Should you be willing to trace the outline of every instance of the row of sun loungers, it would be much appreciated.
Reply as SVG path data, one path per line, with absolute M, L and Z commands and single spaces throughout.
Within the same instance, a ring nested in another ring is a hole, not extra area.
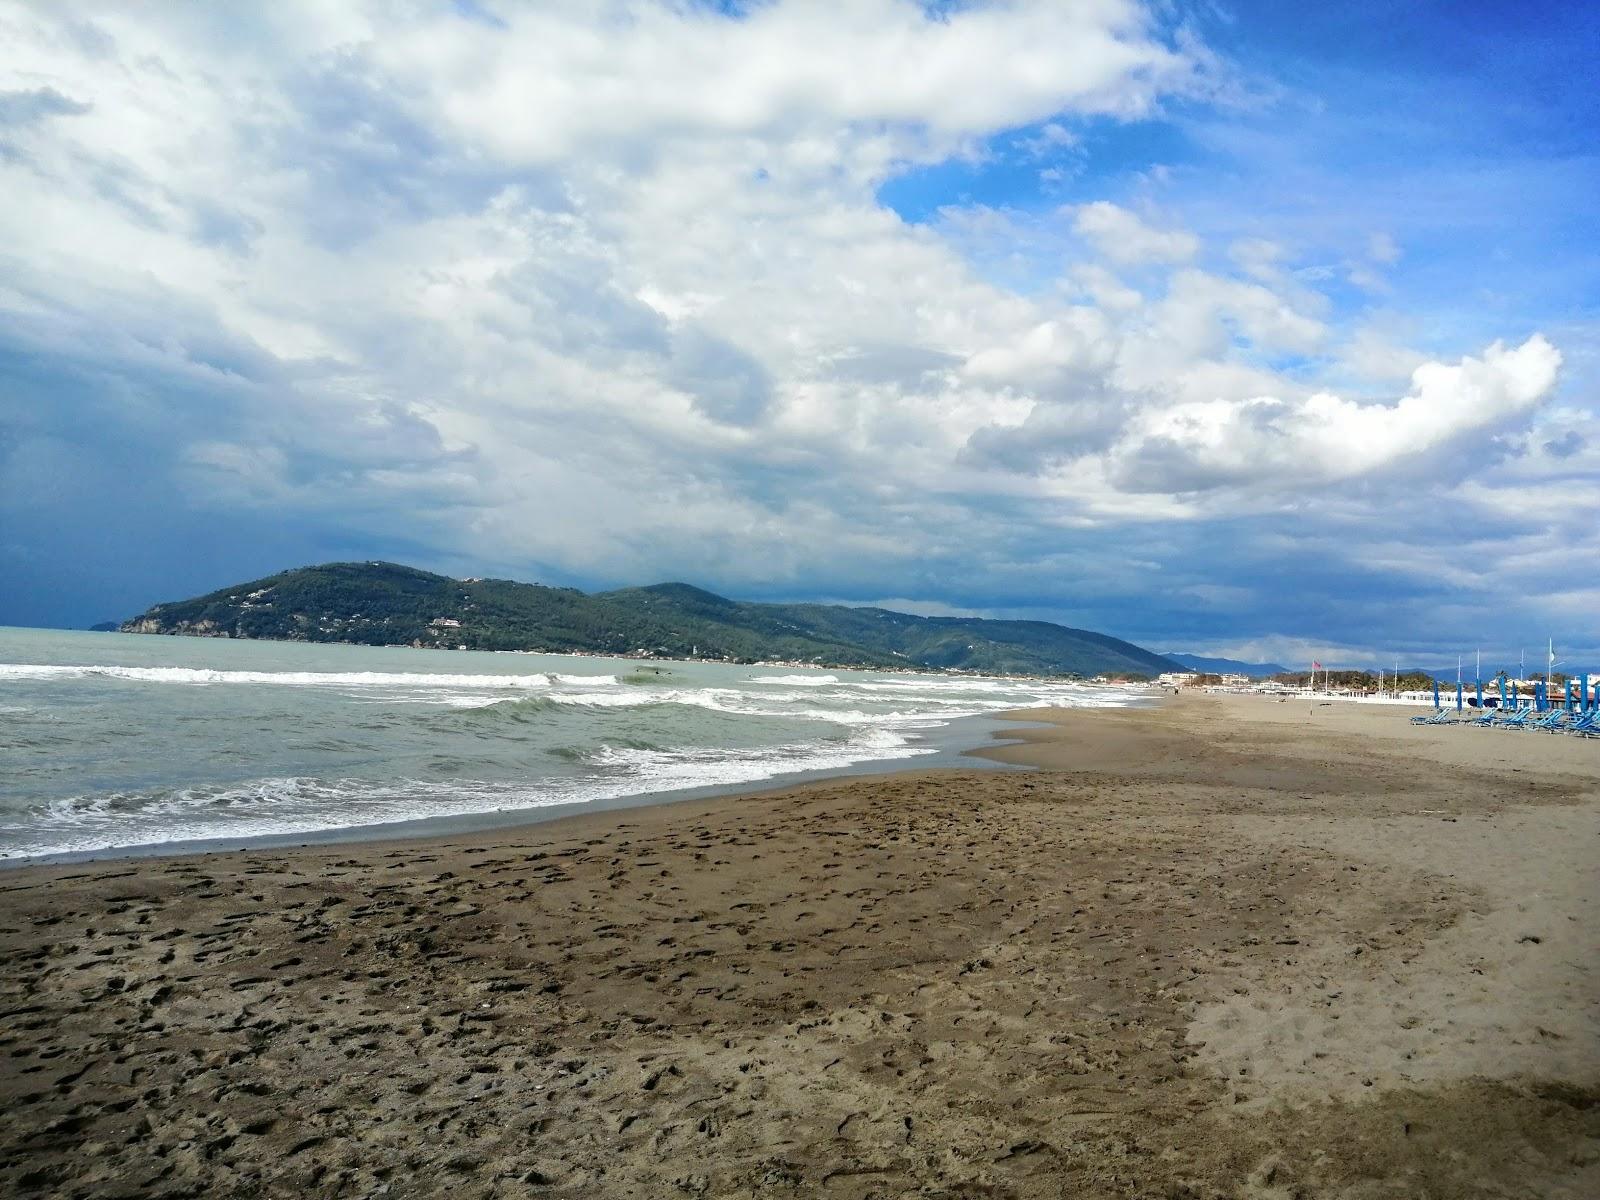
M 1582 711 L 1560 708 L 1540 712 L 1532 707 L 1502 710 L 1492 709 L 1459 719 L 1450 709 L 1440 708 L 1434 713 L 1410 718 L 1411 723 L 1417 725 L 1438 725 L 1455 724 L 1489 728 L 1504 728 L 1574 734 L 1586 737 L 1600 737 L 1600 708 Z

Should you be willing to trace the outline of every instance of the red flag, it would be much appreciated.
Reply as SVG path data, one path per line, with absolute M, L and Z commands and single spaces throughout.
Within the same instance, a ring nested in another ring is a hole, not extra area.
M 1313 665 L 1313 669 L 1322 669 L 1322 663 L 1314 661 Z

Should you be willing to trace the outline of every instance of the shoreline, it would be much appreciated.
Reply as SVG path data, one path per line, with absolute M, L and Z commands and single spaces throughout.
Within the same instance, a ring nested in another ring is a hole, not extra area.
M 0 1098 L 14 1118 L 0 1134 L 0 1189 L 17 1196 L 235 1194 L 655 1196 L 1156 1196 L 1392 1200 L 1416 1195 L 1582 1197 L 1600 1193 L 1599 746 L 1507 731 L 1413 727 L 1398 713 L 1182 696 L 1158 708 L 1025 712 L 1012 744 L 981 752 L 1034 770 L 951 769 L 841 778 L 448 838 L 25 868 L 0 874 L 0 952 L 13 967 L 0 983 Z
M 844 690 L 813 705 L 798 687 L 751 688 L 760 698 L 731 705 L 782 721 L 794 709 L 788 742 L 763 755 L 758 749 L 717 752 L 717 729 L 702 749 L 697 728 L 661 734 L 649 728 L 652 694 L 703 708 L 722 708 L 717 688 L 833 679 L 826 672 L 808 671 L 803 681 L 776 664 L 715 673 L 711 661 L 658 661 L 667 683 L 628 674 L 639 662 L 569 654 L 546 661 L 539 675 L 506 677 L 504 682 L 579 705 L 562 715 L 584 714 L 588 696 L 565 696 L 594 676 L 563 674 L 578 656 L 611 672 L 597 684 L 646 683 L 628 702 L 621 690 L 594 697 L 595 720 L 571 735 L 572 746 L 550 746 L 484 714 L 477 725 L 404 708 L 422 739 L 441 736 L 442 773 L 426 760 L 417 771 L 403 765 L 427 746 L 376 725 L 378 770 L 368 772 L 366 735 L 358 729 L 336 734 L 274 710 L 284 692 L 263 692 L 262 717 L 312 748 L 305 756 L 277 750 L 270 735 L 232 751 L 249 721 L 219 727 L 185 724 L 201 759 L 211 746 L 230 748 L 192 773 L 168 768 L 162 748 L 172 732 L 123 707 L 135 702 L 116 679 L 179 684 L 335 683 L 347 677 L 359 689 L 392 678 L 397 686 L 461 686 L 471 703 L 446 695 L 449 704 L 472 708 L 519 694 L 495 689 L 511 661 L 536 662 L 519 652 L 487 652 L 499 662 L 428 659 L 426 678 L 395 657 L 305 664 L 296 648 L 319 654 L 319 643 L 258 640 L 270 659 L 178 656 L 187 666 L 151 666 L 135 635 L 116 634 L 116 652 L 47 643 L 50 653 L 22 651 L 23 734 L 13 745 L 23 785 L 12 798 L 0 872 L 36 865 L 326 844 L 358 844 L 453 833 L 473 834 L 579 814 L 781 787 L 809 780 L 958 764 L 967 750 L 987 743 L 998 727 L 993 703 L 1137 701 L 1138 689 L 1040 686 L 1007 688 L 1005 677 L 974 685 L 970 716 L 950 718 L 946 689 L 971 685 L 965 672 L 917 672 L 939 687 L 907 702 L 866 678 L 873 694 Z M 103 672 L 115 678 L 105 697 L 112 726 L 132 741 L 133 759 L 125 769 L 97 770 L 98 734 L 85 724 L 49 726 L 52 672 L 68 673 L 67 698 L 86 691 L 78 676 Z M 74 736 L 81 738 L 92 781 L 82 779 L 70 762 L 52 763 L 35 749 Z M 192 719 L 195 693 L 173 688 L 154 700 Z M 906 730 L 898 727 L 918 712 L 889 712 L 881 729 L 871 718 L 877 710 L 905 707 L 928 710 Z M 837 728 L 812 721 L 834 708 L 851 708 Z M 639 717 L 610 716 L 611 701 L 622 707 L 646 706 Z M 347 705 L 333 720 L 360 723 L 361 710 Z M 31 777 L 56 781 L 30 791 Z M 33 686 L 30 669 L 46 680 Z M 308 704 L 324 703 L 313 689 Z
M 595 800 L 581 800 L 536 807 L 441 815 L 379 823 L 241 837 L 165 841 L 13 858 L 0 857 L 0 878 L 11 871 L 40 867 L 319 847 L 360 847 L 485 835 L 560 822 L 588 815 L 618 814 L 636 809 L 722 798 L 752 797 L 799 788 L 833 779 L 862 779 L 974 767 L 970 761 L 999 741 L 1011 740 L 1032 710 L 1023 709 L 953 718 L 933 731 L 927 753 L 893 758 L 865 759 L 840 766 L 781 773 L 766 779 L 642 792 Z M 1025 765 L 989 760 L 987 770 L 1030 769 Z

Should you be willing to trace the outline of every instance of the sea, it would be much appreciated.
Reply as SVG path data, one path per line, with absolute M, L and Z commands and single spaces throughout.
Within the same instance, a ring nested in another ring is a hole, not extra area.
M 392 836 L 517 823 L 566 813 L 863 770 L 936 765 L 989 738 L 997 711 L 1032 707 L 1117 707 L 1144 702 L 1144 689 L 1059 681 L 508 653 L 476 652 L 0 628 L 0 862 Z

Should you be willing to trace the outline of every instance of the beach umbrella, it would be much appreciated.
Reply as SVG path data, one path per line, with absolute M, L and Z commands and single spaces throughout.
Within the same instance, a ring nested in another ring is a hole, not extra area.
M 1433 681 L 1433 699 L 1436 709 L 1442 708 L 1439 685 L 1436 677 Z
M 1535 706 L 1537 711 L 1544 712 L 1546 708 L 1545 683 L 1541 681 L 1535 684 Z
M 1589 677 L 1586 672 L 1581 678 L 1580 695 L 1580 710 L 1587 711 L 1590 706 Z
M 1481 678 L 1476 681 L 1475 687 L 1476 695 L 1476 707 L 1482 712 L 1484 705 L 1483 690 Z
M 1505 709 L 1507 705 L 1507 697 L 1505 676 L 1501 674 L 1498 679 L 1500 702 L 1500 709 Z
M 1459 714 L 1463 708 L 1463 683 L 1458 679 L 1456 690 L 1456 709 Z

